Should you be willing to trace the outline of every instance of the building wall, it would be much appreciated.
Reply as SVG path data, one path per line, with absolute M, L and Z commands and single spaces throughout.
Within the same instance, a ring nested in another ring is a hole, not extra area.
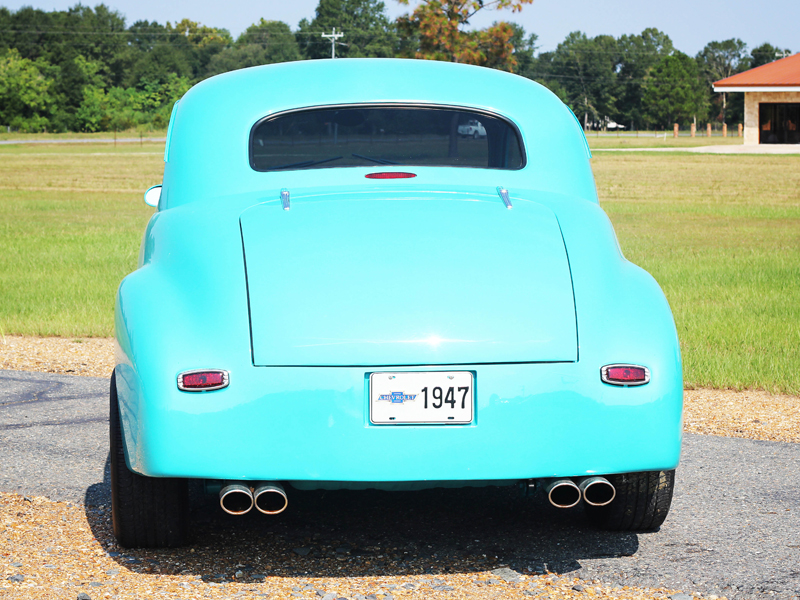
M 795 92 L 745 92 L 744 145 L 757 145 L 759 142 L 759 104 L 763 102 L 776 103 L 800 103 L 800 91 Z

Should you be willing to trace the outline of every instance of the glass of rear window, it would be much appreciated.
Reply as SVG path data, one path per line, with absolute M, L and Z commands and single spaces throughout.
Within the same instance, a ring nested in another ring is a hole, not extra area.
M 250 135 L 250 161 L 252 168 L 258 171 L 280 171 L 381 165 L 386 167 L 421 166 L 480 168 L 511 170 L 521 169 L 525 162 L 524 153 L 517 129 L 503 118 L 489 114 L 465 109 L 404 106 L 346 106 L 295 111 L 265 118 L 255 125 Z

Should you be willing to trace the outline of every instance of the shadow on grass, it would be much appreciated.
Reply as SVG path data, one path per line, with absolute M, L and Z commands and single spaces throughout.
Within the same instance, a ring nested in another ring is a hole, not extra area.
M 210 582 L 257 582 L 266 577 L 346 577 L 424 575 L 483 572 L 505 565 L 521 573 L 570 573 L 581 568 L 580 560 L 633 555 L 640 547 L 637 534 L 598 531 L 590 526 L 581 508 L 557 510 L 540 497 L 522 498 L 516 488 L 439 489 L 413 492 L 351 491 L 299 491 L 288 488 L 289 506 L 285 513 L 270 517 L 254 511 L 236 518 L 222 512 L 215 497 L 203 497 L 198 486 L 193 489 L 189 546 L 180 549 L 138 550 L 117 547 L 111 527 L 109 502 L 102 509 L 90 500 L 109 498 L 108 468 L 105 480 L 87 489 L 86 514 L 93 533 L 120 565 L 134 572 L 156 574 L 180 574 Z

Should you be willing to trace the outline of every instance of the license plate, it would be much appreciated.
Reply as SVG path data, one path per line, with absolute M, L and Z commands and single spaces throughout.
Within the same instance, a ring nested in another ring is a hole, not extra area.
M 471 371 L 431 371 L 429 372 L 380 372 L 370 374 L 370 421 L 374 424 L 391 424 L 412 423 L 435 424 L 467 424 L 472 422 L 473 418 L 474 377 Z

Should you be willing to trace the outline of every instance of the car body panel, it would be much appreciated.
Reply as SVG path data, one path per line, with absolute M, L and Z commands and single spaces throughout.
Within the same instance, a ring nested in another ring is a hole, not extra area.
M 426 194 L 353 193 L 339 196 L 292 196 L 290 211 L 271 203 L 256 205 L 240 215 L 246 260 L 247 279 L 255 365 L 352 365 L 451 364 L 577 360 L 577 336 L 570 273 L 560 229 L 552 210 L 535 202 L 520 202 L 513 211 L 506 210 L 499 196 L 473 193 Z
M 645 387 L 626 389 L 608 386 L 600 397 L 595 393 L 597 374 L 581 375 L 573 363 L 464 366 L 454 368 L 476 370 L 475 421 L 470 425 L 371 425 L 365 417 L 367 409 L 367 382 L 370 371 L 362 368 L 286 367 L 246 367 L 231 369 L 231 385 L 223 391 L 189 395 L 169 388 L 158 395 L 159 414 L 126 423 L 125 429 L 139 430 L 138 446 L 149 449 L 130 464 L 134 470 L 156 476 L 185 476 L 215 479 L 337 481 L 386 481 L 522 479 L 673 468 L 678 460 L 680 414 L 672 396 Z
M 159 211 L 150 220 L 142 242 L 138 269 L 122 281 L 116 299 L 117 389 L 128 467 L 148 476 L 288 481 L 305 488 L 345 485 L 411 489 L 422 484 L 467 485 L 545 477 L 672 469 L 678 464 L 681 440 L 682 379 L 679 346 L 668 302 L 652 276 L 622 257 L 611 223 L 598 204 L 585 139 L 572 113 L 549 91 L 520 77 L 475 67 L 431 62 L 357 59 L 259 67 L 212 78 L 192 88 L 174 109 Z M 413 179 L 377 181 L 364 178 L 383 165 L 258 173 L 248 163 L 248 135 L 257 120 L 277 112 L 313 106 L 361 102 L 463 106 L 497 113 L 519 126 L 528 162 L 521 170 L 415 166 Z M 368 418 L 369 374 L 385 370 L 470 370 L 475 376 L 474 421 L 467 425 L 373 425 Z M 177 390 L 177 374 L 206 367 L 230 371 L 230 384 L 225 389 L 199 393 Z M 648 367 L 652 381 L 640 387 L 617 387 L 600 382 L 600 367 L 620 362 Z M 466 344 L 390 345 L 372 352 L 373 341 L 472 339 L 501 341 L 465 350 Z M 381 293 L 397 283 L 415 301 L 406 305 L 383 296 L 373 304 L 361 299 L 372 288 Z M 317 329 L 321 336 L 362 340 L 358 343 L 298 350 Z M 437 292 L 426 304 L 413 285 L 419 282 Z M 448 289 L 464 280 L 468 294 L 454 299 Z M 469 244 L 446 227 L 452 223 L 469 232 Z M 507 188 L 512 209 L 507 210 L 496 188 Z M 283 210 L 279 192 L 289 190 L 291 208 Z M 435 278 L 438 263 L 446 266 L 445 277 Z M 529 343 L 550 336 L 549 346 Z M 289 326 L 272 338 L 283 319 Z
M 345 59 L 334 61 L 308 61 L 272 65 L 227 73 L 198 83 L 180 101 L 175 112 L 163 182 L 162 208 L 169 208 L 208 197 L 222 198 L 232 193 L 259 192 L 276 198 L 282 188 L 296 189 L 309 185 L 308 171 L 257 172 L 249 167 L 248 140 L 252 128 L 261 118 L 286 111 L 318 106 L 349 104 L 408 104 L 463 107 L 483 110 L 502 116 L 518 127 L 527 152 L 527 166 L 522 170 L 494 172 L 502 181 L 493 185 L 556 192 L 596 200 L 594 181 L 586 154 L 585 139 L 570 110 L 551 92 L 529 80 L 500 71 L 434 61 L 370 59 Z M 434 168 L 425 179 L 429 182 L 485 186 L 487 170 L 463 168 L 453 173 Z M 314 186 L 334 193 L 339 185 L 350 191 L 350 168 L 314 170 Z M 364 168 L 362 174 L 375 169 Z

